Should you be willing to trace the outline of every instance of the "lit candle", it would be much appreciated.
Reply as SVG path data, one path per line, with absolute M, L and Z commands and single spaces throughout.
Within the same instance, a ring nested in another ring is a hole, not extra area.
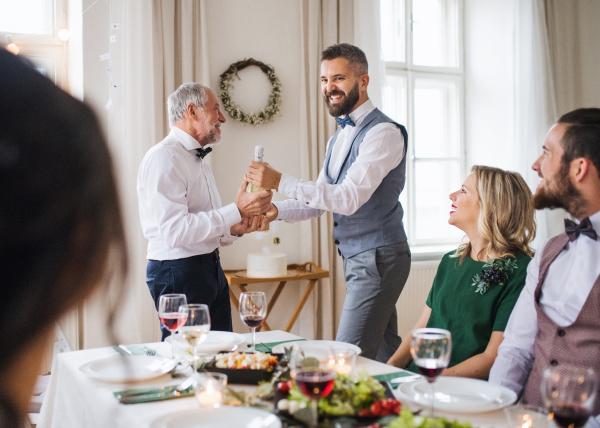
M 346 375 L 351 373 L 352 369 L 352 365 L 348 363 L 347 363 L 345 358 L 341 358 L 338 360 L 331 359 L 329 362 L 329 368 L 334 370 L 339 374 Z
M 213 384 L 213 381 L 209 380 L 206 383 L 206 387 L 204 391 L 202 391 L 197 394 L 197 398 L 200 406 L 205 407 L 216 407 L 220 405 L 223 397 L 221 391 L 215 391 Z

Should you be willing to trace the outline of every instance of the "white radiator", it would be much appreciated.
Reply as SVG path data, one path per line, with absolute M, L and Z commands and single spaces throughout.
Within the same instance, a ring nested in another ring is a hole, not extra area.
M 398 332 L 403 339 L 413 327 L 418 320 L 424 309 L 426 300 L 439 265 L 439 261 L 424 261 L 422 262 L 413 262 L 411 265 L 411 271 L 405 286 L 396 305 L 398 314 Z

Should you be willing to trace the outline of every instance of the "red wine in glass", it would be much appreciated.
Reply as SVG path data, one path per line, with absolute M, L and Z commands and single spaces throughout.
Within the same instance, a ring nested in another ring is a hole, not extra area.
M 589 418 L 591 413 L 590 410 L 584 407 L 573 404 L 559 404 L 555 405 L 552 405 L 549 410 L 554 415 L 553 417 L 558 426 L 565 428 L 579 428 L 583 427 Z
M 179 329 L 185 324 L 187 320 L 187 316 L 176 312 L 177 313 L 167 313 L 159 314 L 159 319 L 163 324 L 170 332 L 174 332 Z
M 442 361 L 438 359 L 432 358 L 424 358 L 416 361 L 415 364 L 420 372 L 426 379 L 430 383 L 434 382 L 444 371 L 447 367 L 447 362 Z
M 328 395 L 333 389 L 335 377 L 335 371 L 327 370 L 316 370 L 314 371 L 309 371 L 297 373 L 294 379 L 299 388 L 304 394 L 312 400 L 317 400 Z
M 260 326 L 264 320 L 264 317 L 259 315 L 247 315 L 242 317 L 242 321 L 249 327 L 252 328 L 256 328 Z

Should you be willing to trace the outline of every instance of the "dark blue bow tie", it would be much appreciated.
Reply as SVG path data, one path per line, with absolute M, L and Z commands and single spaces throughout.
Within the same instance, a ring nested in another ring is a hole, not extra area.
M 564 220 L 565 227 L 565 231 L 569 237 L 569 241 L 574 241 L 582 234 L 587 236 L 592 239 L 597 240 L 597 233 L 593 228 L 591 222 L 587 216 L 578 224 L 568 219 Z
M 355 124 L 352 120 L 349 115 L 346 115 L 343 119 L 339 118 L 335 118 L 335 120 L 341 127 L 343 130 L 345 127 L 346 126 L 350 126 L 354 127 L 356 125 Z
M 197 155 L 195 156 L 202 158 L 202 159 L 213 150 L 211 149 L 213 148 L 209 147 L 205 149 L 201 148 L 197 149 L 194 149 L 197 151 Z

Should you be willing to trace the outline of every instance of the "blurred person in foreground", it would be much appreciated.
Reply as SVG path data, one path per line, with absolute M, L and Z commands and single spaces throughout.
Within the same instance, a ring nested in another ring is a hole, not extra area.
M 432 327 L 450 330 L 452 337 L 452 351 L 449 367 L 442 375 L 487 379 L 497 354 L 510 315 L 525 284 L 526 270 L 534 251 L 528 246 L 534 238 L 536 229 L 531 191 L 521 176 L 517 173 L 485 166 L 474 166 L 471 173 L 466 179 L 460 189 L 450 195 L 452 206 L 448 222 L 466 233 L 469 241 L 443 256 L 421 317 L 414 328 Z M 418 373 L 418 369 L 410 354 L 410 333 L 388 363 Z
M 138 172 L 137 191 L 142 229 L 148 242 L 146 281 L 158 311 L 160 295 L 172 293 L 186 294 L 187 303 L 205 304 L 209 307 L 212 330 L 232 331 L 232 323 L 229 287 L 220 262 L 219 247 L 230 245 L 244 234 L 267 229 L 269 221 L 262 215 L 270 206 L 272 192 L 246 193 L 247 182 L 243 179 L 235 201 L 223 207 L 212 171 L 204 159 L 221 140 L 221 125 L 226 121 L 217 98 L 209 88 L 197 83 L 184 83 L 168 99 L 168 112 L 171 129 L 168 136 L 149 150 L 143 159 Z M 162 341 L 171 333 L 161 324 Z
M 26 421 L 28 405 L 37 378 L 55 333 L 55 324 L 60 317 L 85 299 L 95 288 L 107 282 L 108 259 L 111 254 L 110 271 L 125 275 L 127 268 L 125 242 L 111 158 L 96 118 L 88 107 L 61 90 L 18 57 L 0 49 L 0 169 L 0 311 L 0 323 L 4 330 L 0 337 L 0 428 L 21 426 Z
M 543 153 L 532 166 L 541 179 L 534 196 L 534 209 L 563 208 L 579 222 L 565 219 L 565 232 L 546 241 L 537 252 L 528 269 L 527 281 L 511 316 L 495 363 L 490 374 L 490 382 L 507 387 L 523 397 L 524 402 L 537 406 L 543 406 L 540 387 L 543 371 L 550 367 L 575 366 L 592 369 L 600 375 L 600 241 L 598 235 L 600 228 L 600 108 L 576 109 L 565 114 L 551 128 L 543 144 Z M 600 415 L 600 392 L 595 399 L 592 415 Z M 600 426 L 597 418 L 587 423 Z

